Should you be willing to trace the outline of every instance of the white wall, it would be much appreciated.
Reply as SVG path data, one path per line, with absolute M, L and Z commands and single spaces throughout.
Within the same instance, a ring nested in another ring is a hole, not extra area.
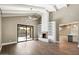
M 2 33 L 1 28 L 2 30 L 1 25 L 1 9 L 0 12 L 0 51 L 1 49 L 1 45 L 2 36 L 1 33 L 2 35 L 1 31 Z
M 37 38 L 37 21 L 29 20 L 27 18 L 23 17 L 5 17 L 3 18 L 2 19 L 2 30 L 3 28 L 2 33 L 2 43 L 16 42 L 17 42 L 17 24 L 31 25 L 34 26 L 34 38 Z
M 55 20 L 59 22 L 59 24 L 64 24 L 76 22 L 79 22 L 79 4 L 71 4 L 70 6 L 66 8 L 66 7 L 63 8 L 55 12 L 54 12 L 53 16 L 53 20 Z M 78 35 L 78 39 L 79 41 L 79 37 Z M 79 31 L 78 30 L 78 32 L 79 32 Z
M 79 4 L 73 4 L 68 7 L 67 8 L 65 7 L 55 12 L 53 18 L 54 20 L 58 20 L 59 22 L 64 24 L 67 23 L 74 22 L 75 21 L 79 21 Z

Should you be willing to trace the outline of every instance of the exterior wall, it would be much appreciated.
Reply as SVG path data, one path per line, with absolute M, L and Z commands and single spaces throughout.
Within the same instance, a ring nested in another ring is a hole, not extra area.
M 28 20 L 28 18 L 24 17 L 5 17 L 3 18 L 2 19 L 2 30 L 3 28 L 2 35 L 2 43 L 16 42 L 17 42 L 17 24 L 31 25 L 34 26 L 34 38 L 37 38 L 37 26 L 38 22 L 35 20 L 36 21 L 32 20 Z

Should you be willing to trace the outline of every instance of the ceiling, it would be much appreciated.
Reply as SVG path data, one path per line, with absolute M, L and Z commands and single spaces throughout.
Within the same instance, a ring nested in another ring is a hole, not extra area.
M 66 4 L 31 4 L 34 6 L 42 7 L 43 8 L 49 11 L 49 12 L 54 11 L 56 11 L 64 7 L 68 7 L 67 6 Z
M 2 11 L 2 17 L 10 17 L 10 16 L 27 16 L 27 15 L 37 15 L 37 14 L 40 14 L 40 11 L 43 12 L 45 11 L 44 8 L 38 7 L 37 6 L 25 5 L 24 4 L 0 4 L 0 7 Z M 42 10 L 42 11 L 41 11 Z
M 16 16 L 21 16 L 32 15 L 30 14 L 35 15 L 40 14 L 40 12 L 44 12 L 47 11 L 51 12 L 56 11 L 62 8 L 68 6 L 64 4 L 57 5 L 51 4 L 33 4 L 29 5 L 25 4 L 0 4 L 0 7 L 2 11 L 2 17 Z

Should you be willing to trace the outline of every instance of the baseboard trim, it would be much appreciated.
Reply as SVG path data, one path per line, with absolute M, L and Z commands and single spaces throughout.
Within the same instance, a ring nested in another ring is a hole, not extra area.
M 17 43 L 16 40 L 15 42 L 3 43 L 2 42 L 2 46 L 13 44 Z

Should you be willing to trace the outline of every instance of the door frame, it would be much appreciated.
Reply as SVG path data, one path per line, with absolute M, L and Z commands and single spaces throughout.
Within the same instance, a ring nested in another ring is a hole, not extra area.
M 34 26 L 30 25 L 29 25 L 17 24 L 17 43 L 29 41 L 28 39 L 27 41 L 27 36 L 25 41 L 18 41 L 18 26 L 25 26 L 27 28 L 28 27 L 32 27 L 32 37 L 33 35 L 32 40 L 34 40 Z M 26 32 L 26 37 L 27 35 L 27 30 Z M 30 28 L 30 32 L 31 34 L 31 30 Z

